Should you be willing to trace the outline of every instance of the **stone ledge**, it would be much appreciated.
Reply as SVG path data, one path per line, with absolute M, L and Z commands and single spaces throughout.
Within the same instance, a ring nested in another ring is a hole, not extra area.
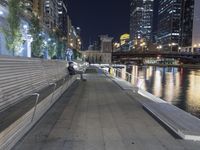
M 128 82 L 121 79 L 116 78 L 112 78 L 112 79 L 118 86 L 124 90 L 130 90 L 137 91 L 136 95 L 137 94 L 141 95 L 141 97 L 137 99 L 143 106 L 146 109 L 158 119 L 168 127 L 176 134 L 182 138 L 182 139 L 189 140 L 200 141 L 200 119 L 182 110 L 177 107 L 172 105 L 161 99 L 153 95 L 152 94 L 140 89 L 137 89 L 129 83 Z

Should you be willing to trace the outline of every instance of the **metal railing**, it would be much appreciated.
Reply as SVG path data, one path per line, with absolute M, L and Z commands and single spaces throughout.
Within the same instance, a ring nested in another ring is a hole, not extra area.
M 123 74 L 122 76 L 123 72 L 122 74 L 122 69 L 114 69 L 114 77 L 116 77 L 124 80 L 128 82 L 133 85 L 133 86 L 138 88 L 141 89 L 145 82 L 144 83 L 144 78 L 142 77 L 133 76 L 131 73 L 125 71 L 125 79 L 123 79 Z

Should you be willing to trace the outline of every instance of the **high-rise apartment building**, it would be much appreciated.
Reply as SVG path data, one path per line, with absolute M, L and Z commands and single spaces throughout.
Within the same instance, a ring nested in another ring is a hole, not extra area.
M 43 13 L 44 14 L 42 20 L 43 18 L 43 24 L 49 29 L 53 29 L 57 27 L 58 27 L 58 17 L 59 19 L 58 15 L 57 0 L 45 0 L 43 4 L 44 8 Z
M 42 1 L 44 2 L 39 5 L 43 5 L 44 11 L 43 9 L 43 14 L 41 15 L 43 23 L 47 28 L 52 29 L 56 29 L 56 28 L 60 30 L 61 32 L 67 36 L 66 34 L 68 33 L 68 29 L 67 27 L 68 25 L 67 20 L 68 22 L 67 14 L 68 16 L 67 5 L 67 1 L 65 0 L 44 0 Z
M 68 14 L 67 5 L 67 1 L 65 0 L 58 0 L 58 5 L 57 3 L 58 7 L 58 16 L 59 14 L 58 22 L 59 28 L 63 33 L 66 37 L 67 36 L 68 30 L 68 26 L 67 28 L 68 24 L 68 17 L 67 19 Z
M 162 46 L 164 50 L 175 51 L 179 50 L 178 49 L 178 45 L 180 37 L 180 33 L 179 28 L 180 30 L 181 9 L 181 0 L 159 0 L 158 19 L 158 27 L 157 42 Z
M 150 41 L 152 36 L 152 32 L 153 18 L 153 8 L 154 0 L 131 0 L 130 7 L 131 10 L 130 15 L 130 32 L 131 40 L 140 39 L 142 39 L 146 41 Z

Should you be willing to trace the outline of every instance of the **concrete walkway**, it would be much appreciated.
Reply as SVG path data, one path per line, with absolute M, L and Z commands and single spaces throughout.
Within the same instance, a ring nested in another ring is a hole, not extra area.
M 13 150 L 200 150 L 200 142 L 186 141 L 174 137 L 169 133 L 156 121 L 143 109 L 140 103 L 116 85 L 115 83 L 105 76 L 101 74 L 96 74 L 92 71 L 87 71 L 93 74 L 86 74 L 87 82 L 81 81 L 76 82 L 48 112 L 28 134 L 15 146 Z

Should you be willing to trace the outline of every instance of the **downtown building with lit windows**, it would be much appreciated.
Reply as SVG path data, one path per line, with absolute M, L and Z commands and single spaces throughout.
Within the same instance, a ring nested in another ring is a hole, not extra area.
M 133 43 L 134 41 L 133 45 L 141 47 L 142 43 L 144 45 L 146 45 L 146 43 L 152 40 L 152 35 L 153 17 L 153 12 L 154 0 L 131 0 L 130 7 L 131 10 L 130 15 L 130 38 Z
M 80 34 L 80 28 L 77 28 L 72 25 L 71 20 L 68 14 L 67 4 L 67 0 L 20 0 L 19 4 L 22 9 L 21 13 L 20 14 L 20 29 L 23 37 L 23 41 L 24 41 L 20 51 L 16 55 L 18 56 L 31 57 L 31 45 L 32 39 L 30 34 L 29 31 L 31 27 L 31 20 L 34 14 L 39 20 L 39 22 L 42 28 L 42 32 L 38 35 L 43 37 L 44 39 L 44 44 L 50 42 L 51 40 L 50 34 L 59 34 L 59 37 L 61 41 L 65 42 L 64 47 L 64 49 L 67 49 L 67 47 L 73 47 L 71 48 L 80 50 L 82 44 Z M 7 17 L 9 14 L 8 0 L 0 0 L 0 26 L 2 27 L 6 27 L 7 21 Z M 3 32 L 0 32 L 0 55 L 12 55 L 6 46 L 6 41 Z
M 179 45 L 180 34 L 180 30 L 181 12 L 181 0 L 159 0 L 158 17 L 158 24 L 157 39 L 157 43 L 162 46 L 162 49 L 166 51 L 178 51 Z
M 200 1 L 198 0 L 183 0 L 182 3 L 182 9 L 181 22 L 180 31 L 181 35 L 180 40 L 180 47 L 179 51 L 184 52 L 192 52 L 196 53 L 197 51 L 199 54 L 200 50 L 200 9 L 199 11 Z
M 192 47 L 192 36 L 193 24 L 194 8 L 194 0 L 183 0 L 182 3 L 181 19 L 180 30 L 180 40 L 179 44 L 181 48 L 179 50 L 187 52 L 191 52 L 192 50 L 191 45 Z
M 194 14 L 193 27 L 192 43 L 193 52 L 200 52 L 200 7 L 199 9 L 200 5 L 200 1 L 199 0 L 195 0 L 194 10 Z

